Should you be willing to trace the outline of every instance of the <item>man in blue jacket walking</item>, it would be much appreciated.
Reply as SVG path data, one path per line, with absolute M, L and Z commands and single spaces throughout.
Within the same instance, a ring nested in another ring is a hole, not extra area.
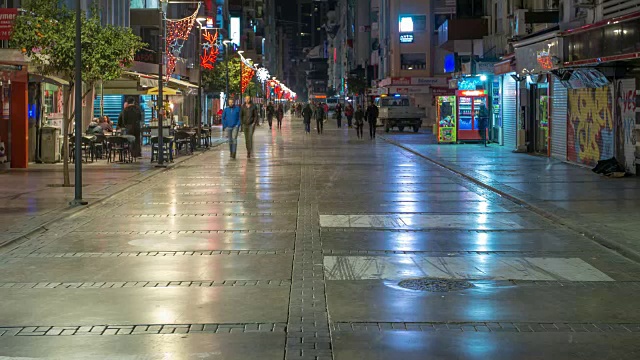
M 236 159 L 237 139 L 241 122 L 240 121 L 240 107 L 235 106 L 235 102 L 233 98 L 228 99 L 228 106 L 223 110 L 222 117 L 222 121 L 223 131 L 227 131 L 228 141 L 229 139 L 230 152 L 231 158 Z

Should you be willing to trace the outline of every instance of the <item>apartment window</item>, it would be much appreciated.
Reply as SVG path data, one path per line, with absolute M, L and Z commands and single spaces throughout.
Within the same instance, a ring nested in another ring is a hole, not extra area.
M 426 17 L 425 15 L 414 15 L 413 18 L 414 27 L 414 31 L 418 32 L 422 31 L 426 31 L 427 27 L 426 26 L 427 22 Z
M 437 31 L 439 28 L 445 21 L 453 19 L 451 14 L 435 14 L 434 19 L 434 31 Z
M 137 9 L 158 8 L 158 0 L 130 0 L 130 8 L 133 9 Z
M 401 70 L 425 70 L 427 65 L 426 60 L 426 53 L 410 53 L 408 54 L 401 54 Z

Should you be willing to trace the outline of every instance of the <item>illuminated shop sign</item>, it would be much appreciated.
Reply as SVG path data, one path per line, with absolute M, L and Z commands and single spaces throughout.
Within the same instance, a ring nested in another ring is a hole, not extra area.
M 238 17 L 231 17 L 230 20 L 230 36 L 232 43 L 233 43 L 239 47 L 240 45 L 240 18 Z
M 459 95 L 464 96 L 480 96 L 485 95 L 485 91 L 483 90 L 464 90 L 459 92 Z
M 414 31 L 414 27 L 413 18 L 410 16 L 401 16 L 399 22 L 399 31 L 402 33 L 410 33 Z
M 414 34 L 410 33 L 403 33 L 405 34 L 400 34 L 400 43 L 413 43 L 414 41 Z

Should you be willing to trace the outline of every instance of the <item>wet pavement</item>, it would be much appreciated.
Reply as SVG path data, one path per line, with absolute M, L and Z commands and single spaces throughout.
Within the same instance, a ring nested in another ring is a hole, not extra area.
M 640 287 L 640 265 L 592 240 L 570 226 L 417 155 L 421 152 L 485 176 L 512 186 L 515 195 L 540 193 L 539 200 L 572 206 L 589 194 L 636 193 L 632 179 L 612 188 L 583 169 L 551 162 L 552 171 L 543 172 L 542 160 L 516 154 L 536 171 L 524 175 L 509 153 L 490 161 L 496 149 L 481 151 L 487 162 L 476 156 L 466 163 L 461 149 L 423 145 L 424 135 L 386 135 L 415 149 L 411 152 L 384 140 L 356 140 L 355 131 L 326 124 L 324 136 L 304 134 L 300 119 L 287 120 L 282 132 L 257 129 L 252 160 L 241 150 L 237 160 L 230 160 L 224 145 L 127 186 L 98 205 L 51 223 L 44 232 L 0 248 L 0 357 L 67 359 L 605 359 L 640 359 L 640 314 L 636 300 Z M 513 176 L 499 175 L 499 164 L 507 164 Z M 626 210 L 639 212 L 628 197 Z
M 436 145 L 434 136 L 428 131 L 424 131 L 419 134 L 399 133 L 385 134 L 385 138 L 405 148 L 478 183 L 486 186 L 532 209 L 543 216 L 553 218 L 611 248 L 615 249 L 640 262 L 640 234 L 637 220 L 640 215 L 640 177 L 610 178 L 594 173 L 588 168 L 541 156 L 515 153 L 504 147 L 493 143 L 486 147 L 479 144 L 468 144 L 456 145 L 448 144 Z

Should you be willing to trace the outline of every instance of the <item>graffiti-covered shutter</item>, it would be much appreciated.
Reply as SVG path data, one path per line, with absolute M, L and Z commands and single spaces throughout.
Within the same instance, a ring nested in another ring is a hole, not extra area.
M 517 84 L 515 80 L 508 74 L 504 76 L 503 84 L 502 103 L 502 112 L 503 120 L 502 118 L 504 139 L 504 146 L 510 150 L 515 150 L 516 146 L 516 133 L 517 135 L 516 126 L 516 107 L 517 91 L 516 93 Z
M 563 160 L 567 160 L 567 89 L 561 84 L 560 80 L 554 77 L 553 79 L 552 92 L 552 97 L 551 142 L 551 156 Z
M 616 156 L 619 161 L 624 164 L 628 172 L 636 174 L 635 160 L 636 140 L 636 113 L 637 109 L 636 104 L 636 79 L 623 79 L 616 81 L 614 109 L 614 125 L 616 137 Z
M 567 159 L 572 162 L 589 166 L 594 166 L 600 160 L 613 157 L 614 151 L 614 135 L 612 109 L 613 97 L 611 86 L 604 87 L 568 90 L 568 112 L 567 135 Z

